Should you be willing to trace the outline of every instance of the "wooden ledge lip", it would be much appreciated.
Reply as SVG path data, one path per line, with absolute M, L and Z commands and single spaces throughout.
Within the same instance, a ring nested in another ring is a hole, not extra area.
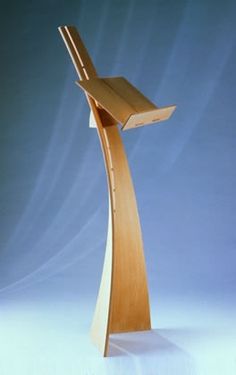
M 155 109 L 150 111 L 132 114 L 129 118 L 127 122 L 123 125 L 122 129 L 123 131 L 143 126 L 148 125 L 149 125 L 163 121 L 168 120 L 176 109 L 176 105 L 170 105 L 172 106 L 163 107 Z

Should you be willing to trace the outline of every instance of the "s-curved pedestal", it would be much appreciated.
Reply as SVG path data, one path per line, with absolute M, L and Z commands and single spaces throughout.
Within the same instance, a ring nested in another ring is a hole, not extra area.
M 109 195 L 109 215 L 107 241 L 102 277 L 91 332 L 92 339 L 105 357 L 108 353 L 108 341 L 110 333 L 126 332 L 151 329 L 148 288 L 140 224 L 135 195 L 126 155 L 118 128 L 118 122 L 124 122 L 123 127 L 129 128 L 168 118 L 176 106 L 158 108 L 121 77 L 117 77 L 113 79 L 99 79 L 95 69 L 86 49 L 75 27 L 66 26 L 59 29 L 81 81 L 79 83 L 84 90 L 95 121 L 103 153 L 107 176 Z

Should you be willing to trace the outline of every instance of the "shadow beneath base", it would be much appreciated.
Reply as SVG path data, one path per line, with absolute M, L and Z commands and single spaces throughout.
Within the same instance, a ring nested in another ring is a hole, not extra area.
M 118 358 L 131 357 L 135 365 L 136 373 L 145 375 L 172 374 L 170 375 L 178 374 L 185 375 L 196 374 L 194 362 L 190 354 L 169 340 L 163 337 L 161 333 L 165 334 L 168 330 L 158 330 L 154 329 L 154 330 L 138 332 L 115 334 L 110 335 L 109 356 Z

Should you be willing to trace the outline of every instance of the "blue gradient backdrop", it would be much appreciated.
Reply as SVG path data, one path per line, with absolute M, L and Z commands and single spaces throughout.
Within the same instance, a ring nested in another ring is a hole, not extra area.
M 24 1 L 17 2 L 1 1 L 1 49 L 0 175 L 1 214 L 0 219 L 0 305 L 2 309 L 1 322 L 0 365 L 1 375 L 21 374 L 127 374 L 170 374 L 214 373 L 218 370 L 225 374 L 236 374 L 236 355 L 234 351 L 221 368 L 213 360 L 224 349 L 217 347 L 206 355 L 205 361 L 180 339 L 195 335 L 181 331 L 186 325 L 196 328 L 199 322 L 204 322 L 204 327 L 216 320 L 215 326 L 221 326 L 224 320 L 230 333 L 234 327 L 236 266 L 235 197 L 236 170 L 235 125 L 236 70 L 236 2 L 232 0 L 221 1 L 201 0 L 160 0 L 46 1 Z M 67 24 L 77 26 L 101 77 L 123 75 L 159 106 L 177 103 L 177 110 L 169 122 L 122 133 L 135 186 L 142 227 L 150 289 L 154 328 L 159 328 L 155 338 L 146 337 L 139 342 L 146 342 L 145 347 L 157 347 L 157 351 L 140 350 L 135 352 L 135 345 L 120 342 L 113 345 L 121 354 L 114 355 L 113 362 L 103 362 L 87 341 L 87 334 L 92 316 L 101 274 L 105 245 L 107 222 L 107 194 L 106 179 L 101 151 L 96 131 L 88 127 L 89 110 L 82 91 L 74 84 L 76 74 L 56 27 Z M 225 352 L 236 346 L 235 341 L 229 334 L 225 339 Z M 166 358 L 160 357 L 158 371 L 154 358 L 160 351 L 165 352 Z M 147 353 L 146 364 L 142 367 L 143 351 Z M 176 326 L 184 335 L 175 336 Z M 208 339 L 201 333 L 201 345 Z M 60 336 L 60 348 L 54 349 Z M 84 334 L 79 340 L 75 332 Z M 188 348 L 183 356 L 184 345 Z

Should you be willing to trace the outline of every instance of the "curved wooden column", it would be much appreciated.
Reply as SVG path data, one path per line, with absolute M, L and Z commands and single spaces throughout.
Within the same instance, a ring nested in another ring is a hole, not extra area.
M 103 272 L 91 332 L 92 339 L 105 357 L 108 352 L 108 343 L 109 333 L 125 332 L 151 329 L 148 291 L 141 232 L 135 195 L 126 155 L 117 125 L 111 117 L 99 107 L 95 100 L 87 95 L 88 102 L 96 122 L 106 169 L 109 194 L 109 217 L 107 241 Z M 60 31 L 71 56 L 76 69 L 81 79 L 88 79 L 96 76 L 96 71 L 78 34 L 74 27 L 60 27 Z
M 148 292 L 145 265 L 140 224 L 133 185 L 126 156 L 120 135 L 116 127 L 109 127 L 104 130 L 109 148 L 112 164 L 108 171 L 112 185 L 110 188 L 112 197 L 113 239 L 113 260 L 111 290 L 111 306 L 109 328 L 109 332 L 123 332 L 150 329 L 150 320 Z

